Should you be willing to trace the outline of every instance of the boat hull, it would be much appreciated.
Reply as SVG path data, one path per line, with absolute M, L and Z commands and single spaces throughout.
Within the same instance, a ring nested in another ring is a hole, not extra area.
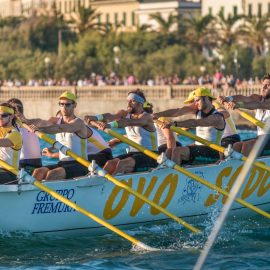
M 29 184 L 0 186 L 0 231 L 5 232 L 27 232 L 39 234 L 101 234 L 108 233 L 108 230 L 62 203 L 52 197 L 46 193 Z M 102 177 L 94 175 L 71 180 L 43 182 L 45 185 L 99 217 L 120 228 L 129 228 L 138 226 L 138 224 L 169 219 L 165 215 L 160 213 L 155 209 Z M 225 202 L 226 198 L 205 186 L 185 175 L 169 168 L 159 168 L 148 172 L 129 174 L 115 177 L 163 207 L 175 215 L 188 221 L 190 217 L 202 217 L 221 207 Z M 258 168 L 254 167 L 250 172 L 238 196 L 259 208 L 270 211 L 270 198 L 269 194 L 270 184 L 270 173 Z M 217 164 L 192 167 L 186 168 L 191 172 L 224 189 L 229 191 L 241 170 L 242 162 L 234 159 Z M 237 203 L 232 205 L 232 213 L 238 217 L 244 217 L 257 214 Z M 261 158 L 262 162 L 270 166 L 270 158 Z

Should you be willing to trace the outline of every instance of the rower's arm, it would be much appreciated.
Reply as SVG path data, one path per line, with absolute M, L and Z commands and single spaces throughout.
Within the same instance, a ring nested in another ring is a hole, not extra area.
M 13 147 L 14 145 L 12 141 L 8 139 L 4 138 L 2 139 L 0 139 L 0 147 Z
M 261 96 L 257 94 L 252 94 L 254 95 L 246 96 L 242 95 L 226 96 L 228 97 L 222 96 L 218 97 L 218 103 L 219 101 L 222 105 L 223 104 L 227 102 L 247 102 L 245 103 L 257 101 L 259 102 L 261 98 Z
M 87 124 L 91 124 L 91 122 L 100 121 L 109 122 L 118 120 L 126 117 L 127 113 L 127 112 L 123 110 L 121 110 L 116 113 L 116 114 L 107 113 L 96 115 L 86 115 L 84 118 L 84 119 Z
M 270 110 L 270 101 L 266 101 L 264 102 L 247 102 L 249 103 L 243 102 L 239 102 L 235 104 L 235 108 L 242 108 L 251 110 L 260 109 L 266 110 Z
M 158 119 L 160 117 L 177 117 L 186 114 L 191 114 L 196 112 L 198 110 L 195 107 L 191 106 L 185 106 L 181 108 L 179 108 L 166 110 L 158 113 L 154 113 L 153 116 L 154 119 Z
M 150 115 L 145 115 L 137 119 L 126 119 L 128 118 L 121 119 L 117 121 L 117 124 L 119 128 L 123 128 L 129 126 L 139 126 L 143 127 L 149 125 L 149 121 L 153 122 L 152 121 L 152 116 Z
M 82 131 L 84 131 L 82 137 L 87 137 L 87 129 L 83 121 L 79 119 L 75 119 L 73 122 L 64 124 L 56 124 L 48 126 L 43 127 L 39 127 L 38 130 L 45 133 L 49 134 L 53 134 L 65 132 L 70 133 L 78 133 Z
M 52 117 L 48 120 L 44 120 L 39 118 L 33 119 L 27 119 L 25 118 L 21 119 L 23 123 L 26 123 L 28 125 L 33 125 L 37 127 L 47 127 L 53 125 L 51 124 L 56 124 L 56 123 L 58 119 L 59 118 L 53 117 Z
M 214 114 L 202 119 L 189 119 L 191 120 L 180 121 L 174 122 L 177 127 L 193 128 L 201 126 L 204 127 L 214 127 L 219 129 L 223 129 L 225 124 L 224 118 L 220 115 L 218 114 Z

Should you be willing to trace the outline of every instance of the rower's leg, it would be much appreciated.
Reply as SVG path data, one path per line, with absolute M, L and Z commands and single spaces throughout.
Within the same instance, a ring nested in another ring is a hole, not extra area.
M 172 159 L 172 156 L 173 148 L 168 148 L 166 151 L 166 156 L 168 159 Z
M 110 174 L 116 173 L 115 172 L 118 162 L 121 160 L 119 158 L 115 158 L 111 160 L 109 160 L 107 161 L 103 168 L 105 170 Z
M 242 148 L 242 153 L 244 156 L 248 156 L 252 149 L 256 141 L 256 139 L 252 139 L 254 140 L 249 140 L 244 142 Z
M 41 168 L 37 168 L 33 171 L 32 175 L 36 180 L 40 181 L 45 179 L 47 174 L 49 170 L 49 168 L 45 167 L 39 167 Z
M 135 166 L 136 164 L 134 159 L 130 157 L 124 159 L 123 160 L 119 160 L 119 161 L 116 166 L 116 168 L 113 174 L 120 173 L 129 173 L 134 171 L 135 170 Z
M 59 167 L 57 168 L 56 168 L 47 172 L 46 179 L 47 180 L 54 180 L 65 179 L 66 177 L 66 173 L 64 168 L 60 167 Z
M 242 149 L 244 142 L 240 141 L 242 142 L 237 142 L 233 144 L 233 149 L 238 152 L 241 153 L 242 151 Z
M 171 158 L 176 164 L 181 165 L 182 161 L 183 160 L 188 161 L 190 157 L 190 151 L 188 147 L 177 147 L 173 149 L 172 154 L 172 158 Z

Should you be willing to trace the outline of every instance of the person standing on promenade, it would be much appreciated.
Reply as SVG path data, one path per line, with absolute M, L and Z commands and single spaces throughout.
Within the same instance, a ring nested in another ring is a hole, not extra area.
M 17 126 L 16 121 L 15 112 L 11 105 L 7 103 L 1 103 L 0 106 L 0 159 L 4 161 L 17 169 L 18 169 L 19 165 L 19 159 L 20 153 L 22 146 L 22 138 Z M 12 183 L 17 180 L 17 176 L 8 171 L 0 166 L 0 184 L 7 184 L 10 182 Z
M 115 114 L 107 113 L 95 116 L 86 116 L 85 121 L 95 126 L 101 130 L 108 128 L 125 128 L 127 137 L 131 140 L 153 151 L 157 151 L 157 134 L 151 114 L 147 113 L 143 108 L 146 101 L 144 94 L 140 89 L 128 93 L 127 102 L 128 102 L 126 110 L 121 110 Z M 119 156 L 109 161 L 105 164 L 104 168 L 109 174 L 124 173 L 128 173 L 136 171 L 141 171 L 149 168 L 153 168 L 157 166 L 156 161 L 132 147 L 130 147 L 130 152 Z
M 226 124 L 224 118 L 223 114 L 217 111 L 211 101 L 215 99 L 211 92 L 208 88 L 204 87 L 198 87 L 193 93 L 192 100 L 195 100 L 191 105 L 180 108 L 167 110 L 162 112 L 156 113 L 153 115 L 156 120 L 160 117 L 176 117 L 181 116 L 185 114 L 195 114 L 197 119 L 193 119 L 181 121 L 176 121 L 173 123 L 176 127 L 192 128 L 196 128 L 196 135 L 202 138 L 217 144 L 219 144 Z M 207 146 L 202 145 L 198 142 L 195 142 L 195 145 L 191 145 L 184 147 L 177 147 L 173 149 L 166 152 L 166 155 L 175 162 L 180 165 L 183 161 L 192 163 L 195 159 L 202 157 L 203 158 L 207 157 L 214 161 L 220 160 L 219 152 Z M 167 127 L 171 126 L 172 124 L 166 124 Z M 186 100 L 186 104 L 190 102 L 190 100 Z
M 40 145 L 38 137 L 33 133 L 23 127 L 19 127 L 19 130 L 22 136 L 23 143 L 21 152 L 20 156 L 19 167 L 20 169 L 23 168 L 27 170 L 28 172 L 32 173 L 34 169 L 42 166 L 41 156 L 40 149 Z M 24 109 L 22 101 L 16 98 L 11 99 L 6 102 L 8 103 L 13 107 L 15 111 L 15 115 L 20 119 L 24 119 L 25 118 L 24 113 Z
M 76 116 L 74 111 L 77 105 L 76 101 L 76 97 L 73 93 L 66 91 L 59 98 L 59 105 L 62 117 L 58 118 L 58 117 L 51 118 L 50 121 L 39 119 L 26 120 L 27 124 L 34 124 L 33 131 L 37 130 L 43 132 L 50 134 L 56 134 L 56 140 L 69 148 L 78 155 L 87 160 L 87 146 L 88 130 L 84 123 L 84 121 Z M 70 157 L 61 152 L 60 151 L 59 156 L 60 160 L 57 165 L 52 165 L 35 169 L 32 176 L 39 180 L 53 180 L 77 177 L 87 175 L 88 169 Z
M 270 117 L 270 74 L 266 74 L 262 79 L 261 94 L 253 94 L 249 96 L 237 95 L 225 97 L 221 95 L 218 99 L 219 102 L 223 104 L 229 109 L 233 109 L 242 108 L 252 110 L 256 110 L 255 118 L 265 123 Z M 259 136 L 264 136 L 266 135 L 263 128 L 257 127 L 257 138 L 235 143 L 233 149 L 241 153 L 245 156 L 248 156 L 256 141 Z M 264 147 L 261 154 L 263 155 L 270 154 L 270 138 Z

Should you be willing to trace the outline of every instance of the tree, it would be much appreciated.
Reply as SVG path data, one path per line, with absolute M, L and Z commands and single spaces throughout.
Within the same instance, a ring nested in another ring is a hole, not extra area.
M 209 24 L 212 22 L 213 18 L 210 14 L 206 16 L 202 17 L 194 17 L 192 16 L 188 18 L 179 18 L 178 23 L 179 24 L 184 24 L 185 33 L 184 35 L 185 39 L 192 47 L 201 52 L 203 47 L 210 47 L 210 45 L 214 39 L 210 38 L 212 37 L 211 29 L 209 29 Z
M 254 17 L 247 17 L 245 22 L 241 29 L 241 37 L 246 44 L 250 44 L 255 54 L 259 56 L 263 55 L 266 50 L 265 42 L 269 42 L 270 38 L 270 32 L 269 34 L 270 26 L 270 20 L 268 16 L 260 17 L 256 17 L 252 16 Z
M 95 29 L 96 30 L 102 31 L 106 31 L 106 26 L 98 21 L 98 19 L 101 14 L 91 7 L 86 8 L 81 6 L 79 6 L 78 13 L 74 13 L 70 16 L 72 16 L 71 23 L 73 23 L 75 28 L 79 33 L 79 34 L 83 35 L 86 31 Z
M 176 26 L 176 16 L 172 14 L 169 14 L 168 18 L 167 16 L 167 19 L 159 12 L 152 14 L 149 15 L 150 19 L 154 20 L 158 25 L 159 31 L 161 34 L 165 34 L 165 35 L 172 31 L 174 26 Z
M 215 18 L 213 22 L 214 22 L 215 26 L 216 34 L 218 42 L 218 47 L 220 47 L 224 45 L 224 44 L 228 47 L 230 47 L 236 40 L 239 33 L 238 28 L 241 24 L 237 24 L 241 21 L 239 20 L 245 17 L 243 16 L 236 15 L 234 16 L 230 15 L 227 17 L 225 17 L 223 11 L 221 10 Z

